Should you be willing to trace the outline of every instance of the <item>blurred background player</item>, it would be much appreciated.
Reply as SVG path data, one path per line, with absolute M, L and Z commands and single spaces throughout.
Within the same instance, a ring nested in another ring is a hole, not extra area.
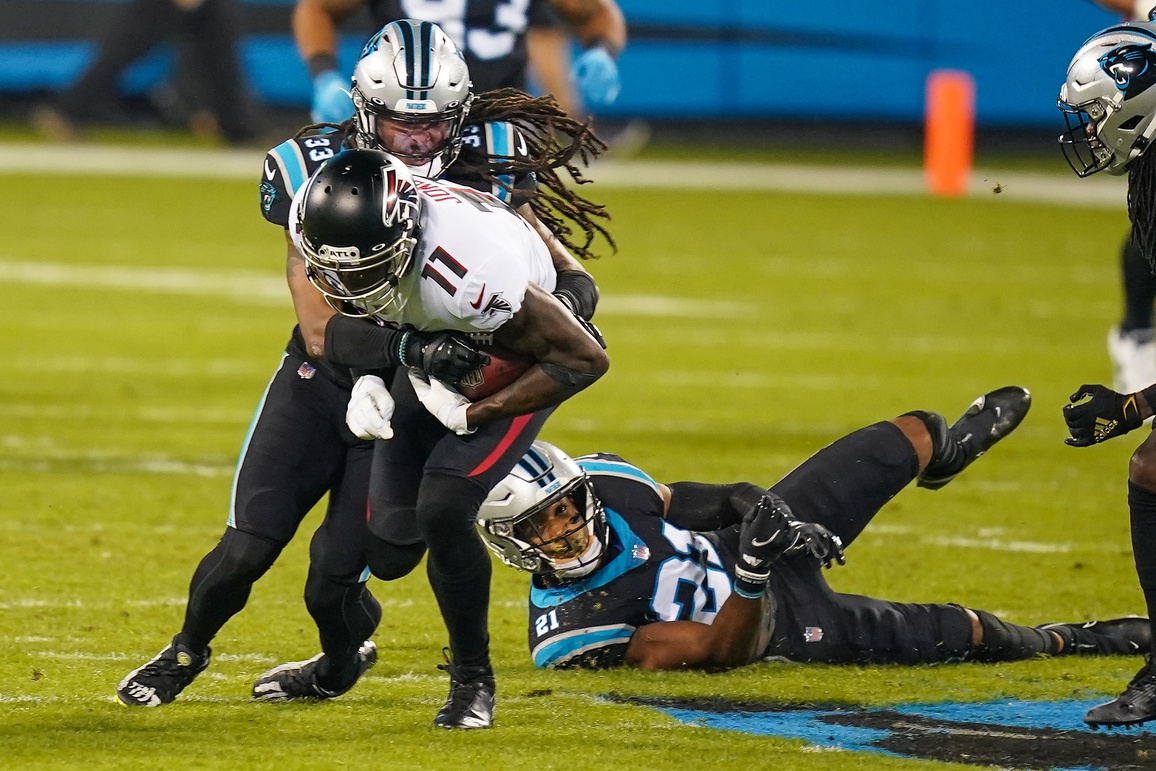
M 612 454 L 598 453 L 573 460 L 556 447 L 537 441 L 511 473 L 490 492 L 479 514 L 479 528 L 491 549 L 508 565 L 531 571 L 529 645 L 536 666 L 603 668 L 625 664 L 645 669 L 727 669 L 774 656 L 802 662 L 918 664 L 956 660 L 1003 661 L 1032 658 L 1040 654 L 1137 654 L 1150 643 L 1146 619 L 1024 627 L 960 605 L 897 603 L 831 591 L 819 568 L 843 561 L 842 547 L 851 544 L 882 506 L 911 481 L 938 490 L 1021 422 L 1031 402 L 1026 390 L 1008 386 L 980 397 L 951 429 L 938 413 L 917 411 L 858 430 L 819 451 L 768 490 L 754 484 L 657 483 L 641 469 Z
M 1156 153 L 1146 152 L 1156 128 L 1156 24 L 1149 22 L 1122 23 L 1096 33 L 1080 47 L 1071 61 L 1057 101 L 1069 128 L 1059 139 L 1068 162 L 1081 178 L 1102 171 L 1128 175 L 1128 205 L 1132 247 L 1144 258 L 1150 275 L 1156 265 Z M 1071 437 L 1066 442 L 1084 448 L 1139 428 L 1156 407 L 1156 377 L 1149 382 L 1117 392 L 1100 385 L 1082 385 L 1071 397 L 1063 412 Z M 1156 434 L 1150 433 L 1131 457 L 1128 475 L 1128 496 L 1133 554 L 1150 619 L 1156 610 Z M 1089 710 L 1084 720 L 1092 725 L 1133 725 L 1156 719 L 1156 670 L 1150 650 L 1148 661 L 1118 698 Z
M 1123 304 L 1123 312 L 1120 322 L 1109 330 L 1107 342 L 1108 351 L 1113 370 L 1114 388 L 1121 393 L 1133 393 L 1156 381 L 1156 279 L 1144 255 L 1134 243 L 1130 230 L 1121 244 L 1120 257 Z M 1145 21 L 1156 3 L 1151 0 L 1094 0 L 1098 4 L 1120 15 L 1123 19 Z
M 209 665 L 209 644 L 226 622 L 246 605 L 252 585 L 272 566 L 307 513 L 328 493 L 326 516 L 313 537 L 306 603 L 320 630 L 326 655 L 311 663 L 303 686 L 316 698 L 330 698 L 348 690 L 377 656 L 368 638 L 380 619 L 380 607 L 365 586 L 362 549 L 372 443 L 352 436 L 344 421 L 353 381 L 349 369 L 327 360 L 326 336 L 352 320 L 338 315 L 305 275 L 305 260 L 289 238 L 289 202 L 313 172 L 359 135 L 352 118 L 339 130 L 306 131 L 270 150 L 261 169 L 260 200 L 263 216 L 285 232 L 287 274 L 298 322 L 254 418 L 235 473 L 227 529 L 216 547 L 202 559 L 192 577 L 183 628 L 156 657 L 127 675 L 118 687 L 118 699 L 129 705 L 154 706 L 170 703 Z M 357 73 L 420 52 L 440 68 L 427 70 L 429 98 L 426 113 L 389 111 L 398 131 L 375 131 L 380 116 L 363 114 L 361 124 L 373 128 L 360 139 L 370 146 L 401 150 L 386 142 L 412 136 L 399 129 L 407 127 L 420 137 L 444 121 L 446 111 L 453 113 L 452 130 L 419 153 L 407 144 L 414 165 L 428 170 L 435 164 L 446 177 L 504 197 L 547 238 L 557 274 L 555 295 L 584 320 L 593 317 L 599 296 L 593 280 L 567 247 L 569 231 L 556 216 L 560 212 L 587 233 L 586 243 L 573 244 L 574 253 L 584 258 L 597 227 L 590 218 L 604 216 L 599 207 L 569 191 L 551 165 L 564 168 L 575 154 L 599 152 L 596 139 L 548 100 L 525 97 L 478 102 L 477 123 L 463 109 L 471 102 L 468 73 L 454 44 L 429 24 L 405 20 L 386 26 L 359 63 Z M 443 371 L 456 352 L 451 348 L 431 349 L 433 335 L 409 334 L 404 352 L 397 349 L 402 333 L 383 329 L 374 355 L 361 361 L 366 367 L 425 366 Z M 398 80 L 365 86 L 367 95 L 388 98 L 406 90 Z M 485 114 L 515 119 L 521 130 L 507 120 L 486 120 Z M 550 225 L 534 215 L 539 206 Z M 413 34 L 401 35 L 401 26 L 411 27 Z M 409 41 L 423 41 L 426 47 L 417 49 Z
M 379 26 L 404 17 L 437 23 L 462 51 L 472 76 L 475 94 L 508 87 L 526 91 L 529 57 L 539 60 L 532 65 L 544 93 L 553 93 L 573 117 L 584 118 L 574 110 L 604 106 L 618 98 L 619 78 L 615 59 L 626 44 L 626 23 L 615 0 L 533 0 L 519 5 L 490 0 L 463 0 L 457 3 L 417 2 L 413 0 L 297 0 L 293 15 L 293 29 L 299 53 L 308 66 L 314 85 L 312 113 L 315 122 L 340 122 L 352 115 L 348 74 L 340 72 L 336 55 L 339 24 L 366 4 Z M 569 67 L 569 44 L 557 29 L 558 17 L 585 49 Z M 576 97 L 563 73 L 568 71 L 578 92 Z
M 31 120 L 38 130 L 54 139 L 77 140 L 82 124 L 119 120 L 117 81 L 129 66 L 167 39 L 184 43 L 180 51 L 189 55 L 180 71 L 191 82 L 168 86 L 163 101 L 172 102 L 179 86 L 195 91 L 184 98 L 192 104 L 165 104 L 165 110 L 186 114 L 195 133 L 218 136 L 233 144 L 255 139 L 260 130 L 258 110 L 247 87 L 238 56 L 238 44 L 241 34 L 239 11 L 235 0 L 132 0 L 124 4 L 105 35 L 98 41 L 95 57 L 77 80 L 51 103 L 34 110 Z

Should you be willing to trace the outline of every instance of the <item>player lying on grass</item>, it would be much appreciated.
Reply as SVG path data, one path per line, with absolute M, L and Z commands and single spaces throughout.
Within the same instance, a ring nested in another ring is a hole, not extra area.
M 914 479 L 921 486 L 937 490 L 1016 427 L 1028 412 L 1031 394 L 1019 387 L 1004 387 L 978 398 L 951 428 L 939 413 L 915 411 L 858 430 L 822 449 L 768 490 L 749 483 L 721 485 L 686 482 L 663 485 L 617 455 L 598 453 L 573 460 L 546 442 L 536 442 L 515 469 L 490 492 L 478 515 L 483 540 L 509 565 L 533 572 L 529 602 L 529 645 L 536 666 L 604 668 L 623 664 L 648 669 L 727 669 L 775 656 L 801 662 L 918 664 L 958 660 L 1008 661 L 1048 654 L 1137 654 L 1150 644 L 1147 619 L 1127 618 L 1103 622 L 1020 626 L 960 605 L 900 603 L 834 592 L 823 578 L 819 565 L 843 564 L 843 547 L 853 542 L 883 505 Z

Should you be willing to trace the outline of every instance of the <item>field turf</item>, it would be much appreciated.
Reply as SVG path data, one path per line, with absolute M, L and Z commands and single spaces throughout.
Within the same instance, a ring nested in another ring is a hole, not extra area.
M 275 663 L 314 655 L 317 637 L 301 600 L 308 535 L 320 520 L 313 512 L 295 541 L 214 643 L 213 665 L 172 706 L 150 710 L 122 708 L 112 695 L 121 676 L 157 652 L 179 628 L 191 570 L 222 532 L 233 466 L 252 413 L 294 323 L 283 275 L 283 238 L 258 212 L 256 181 L 0 174 L 0 358 L 7 372 L 0 383 L 0 764 L 8 768 L 654 768 L 679 762 L 747 768 L 924 769 L 940 764 L 870 755 L 807 752 L 801 742 L 688 727 L 650 709 L 604 700 L 605 694 L 884 705 L 902 702 L 1092 699 L 1116 693 L 1141 663 L 1139 658 L 1042 660 L 997 666 L 841 667 L 764 664 L 720 675 L 536 672 L 526 654 L 525 575 L 496 565 L 490 627 L 499 680 L 497 727 L 489 732 L 438 732 L 431 725 L 448 679 L 436 669 L 445 635 L 422 569 L 396 584 L 370 583 L 386 610 L 377 636 L 381 661 L 350 694 L 324 705 L 261 705 L 248 700 L 252 679 Z M 591 264 L 605 298 L 596 320 L 610 343 L 611 372 L 553 416 L 543 435 L 572 453 L 616 451 L 663 481 L 773 481 L 821 446 L 861 425 L 917 408 L 940 410 L 952 420 L 979 394 L 1005 384 L 1023 384 L 1035 394 L 1034 408 L 1018 432 L 941 492 L 907 489 L 886 508 L 829 577 L 835 588 L 897 600 L 959 602 L 1029 624 L 1143 613 L 1128 546 L 1126 463 L 1139 435 L 1082 451 L 1064 446 L 1060 407 L 1078 384 L 1110 380 L 1103 337 L 1118 313 L 1117 245 L 1127 225 L 1123 211 L 973 199 L 613 189 L 597 194 L 613 210 L 618 251 Z

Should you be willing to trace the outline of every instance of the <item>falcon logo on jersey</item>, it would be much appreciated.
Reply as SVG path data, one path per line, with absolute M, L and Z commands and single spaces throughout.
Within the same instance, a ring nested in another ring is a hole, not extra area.
M 1109 52 L 1098 59 L 1102 70 L 1114 78 L 1117 88 L 1122 92 L 1125 100 L 1138 96 L 1156 83 L 1156 55 L 1150 43 L 1124 45 Z
M 513 313 L 512 306 L 501 297 L 501 291 L 493 295 L 482 311 L 482 314 L 487 316 L 502 313 L 512 315 Z

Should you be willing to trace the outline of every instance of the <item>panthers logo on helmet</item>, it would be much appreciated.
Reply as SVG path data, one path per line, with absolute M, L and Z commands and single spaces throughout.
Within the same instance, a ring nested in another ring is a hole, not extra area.
M 1156 83 L 1156 52 L 1152 52 L 1152 43 L 1124 45 L 1113 50 L 1098 59 L 1101 69 L 1114 78 L 1117 88 L 1122 92 L 1125 100 L 1130 99 L 1142 93 Z

